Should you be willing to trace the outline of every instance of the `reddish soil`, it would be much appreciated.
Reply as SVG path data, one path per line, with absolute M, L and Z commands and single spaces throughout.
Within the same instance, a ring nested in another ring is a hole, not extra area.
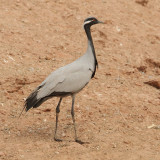
M 126 1 L 122 0 L 82 0 L 78 1 L 74 0 L 67 1 L 63 0 L 0 0 L 0 143 L 0 159 L 5 160 L 49 160 L 56 159 L 73 160 L 77 159 L 102 160 L 160 160 L 160 43 L 160 5 L 159 0 L 130 0 Z M 78 137 L 83 141 L 89 143 L 81 144 L 74 142 L 74 133 L 71 115 L 70 116 L 71 102 L 71 97 L 66 98 L 62 103 L 59 122 L 58 135 L 64 141 L 58 142 L 53 141 L 55 121 L 55 108 L 58 102 L 57 98 L 50 99 L 38 108 L 31 110 L 19 119 L 17 119 L 23 107 L 24 100 L 36 86 L 42 82 L 48 74 L 57 68 L 75 60 L 85 52 L 87 45 L 86 37 L 82 26 L 83 20 L 91 15 L 106 23 L 93 26 L 92 31 L 99 67 L 95 77 L 76 98 L 75 109 Z

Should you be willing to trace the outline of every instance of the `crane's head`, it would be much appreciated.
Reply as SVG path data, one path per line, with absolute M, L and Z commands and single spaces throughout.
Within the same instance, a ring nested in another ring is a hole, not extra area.
M 95 24 L 102 23 L 104 23 L 98 20 L 94 17 L 88 17 L 90 18 L 86 18 L 84 21 L 84 28 L 87 27 L 89 27 Z

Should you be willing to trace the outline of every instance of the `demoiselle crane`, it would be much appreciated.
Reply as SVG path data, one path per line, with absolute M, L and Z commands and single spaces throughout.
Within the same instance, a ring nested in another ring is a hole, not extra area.
M 72 104 L 71 113 L 74 126 L 75 137 L 75 141 L 79 143 L 82 143 L 77 137 L 75 120 L 74 113 L 74 106 L 75 98 L 76 94 L 82 90 L 88 83 L 90 79 L 94 77 L 98 63 L 96 57 L 94 46 L 91 35 L 90 28 L 90 27 L 95 24 L 102 23 L 104 22 L 99 21 L 94 17 L 90 17 L 84 20 L 84 29 L 86 33 L 88 40 L 88 47 L 86 53 L 82 56 L 73 62 L 52 72 L 40 85 L 31 93 L 25 101 L 25 103 L 24 108 L 26 112 L 30 109 L 39 107 L 42 103 L 49 99 L 53 97 L 60 97 L 60 99 L 56 108 L 56 121 L 54 139 L 56 141 L 60 141 L 62 140 L 58 139 L 56 134 L 57 132 L 58 121 L 58 117 L 60 110 L 60 105 L 63 98 L 67 96 L 71 96 L 72 98 Z

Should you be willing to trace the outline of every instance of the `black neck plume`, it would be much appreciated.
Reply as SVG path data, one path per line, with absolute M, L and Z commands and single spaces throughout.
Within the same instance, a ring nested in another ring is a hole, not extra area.
M 95 65 L 93 74 L 92 75 L 92 79 L 94 77 L 96 70 L 96 66 L 98 69 L 98 60 L 97 62 L 95 51 L 93 42 L 90 30 L 90 25 L 85 25 L 84 27 L 88 40 L 92 50 L 94 58 L 94 65 Z

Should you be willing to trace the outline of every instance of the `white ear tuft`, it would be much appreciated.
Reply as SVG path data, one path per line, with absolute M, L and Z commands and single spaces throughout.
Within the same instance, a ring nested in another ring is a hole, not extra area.
M 85 21 L 84 24 L 85 25 L 90 23 L 91 22 L 93 21 L 91 20 L 87 20 L 89 21 Z

